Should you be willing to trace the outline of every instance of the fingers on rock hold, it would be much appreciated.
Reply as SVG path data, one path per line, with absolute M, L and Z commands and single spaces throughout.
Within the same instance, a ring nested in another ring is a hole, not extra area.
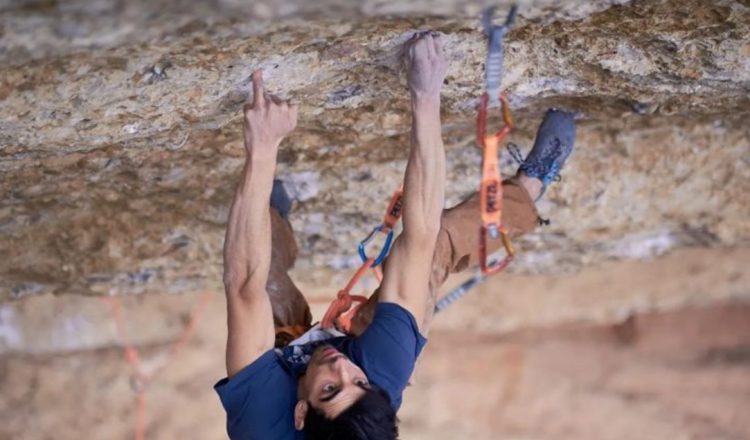
M 444 47 L 443 40 L 441 34 L 437 33 L 436 33 L 433 39 L 435 49 L 435 53 L 439 56 L 442 56 Z
M 264 102 L 264 94 L 263 73 L 261 69 L 257 69 L 252 73 L 253 93 L 253 105 L 256 106 L 262 105 Z
M 427 51 L 427 53 L 430 58 L 434 58 L 436 55 L 436 51 L 434 39 L 432 34 L 430 31 L 430 33 L 426 35 L 424 40 Z
M 273 102 L 274 104 L 279 105 L 280 105 L 288 103 L 281 98 L 276 95 L 272 94 L 266 94 L 265 97 L 269 100 Z

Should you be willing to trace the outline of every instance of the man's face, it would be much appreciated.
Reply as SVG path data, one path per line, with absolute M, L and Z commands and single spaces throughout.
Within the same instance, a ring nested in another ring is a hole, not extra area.
M 306 374 L 300 379 L 299 390 L 300 398 L 307 400 L 311 405 L 330 419 L 335 418 L 363 396 L 370 387 L 367 378 L 362 370 L 343 354 L 331 346 L 323 345 L 314 352 L 307 368 Z

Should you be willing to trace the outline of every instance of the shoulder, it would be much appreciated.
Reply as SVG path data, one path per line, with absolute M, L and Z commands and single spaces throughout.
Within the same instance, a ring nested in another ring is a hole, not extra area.
M 390 302 L 380 302 L 376 308 L 372 323 L 368 329 L 372 328 L 376 332 L 386 331 L 390 334 L 398 335 L 400 337 L 407 338 L 402 342 L 409 343 L 414 343 L 419 350 L 415 354 L 415 358 L 419 353 L 428 340 L 421 334 L 416 320 L 414 316 L 409 310 L 398 304 Z
M 214 387 L 227 414 L 227 431 L 231 439 L 280 438 L 297 438 L 293 423 L 293 409 L 296 402 L 297 386 L 296 381 L 292 375 L 286 371 L 273 350 L 269 350 L 262 355 L 231 378 L 225 378 L 216 383 Z
M 401 395 L 413 371 L 417 359 L 427 341 L 420 333 L 413 315 L 406 309 L 395 303 L 381 302 L 377 306 L 372 323 L 363 334 L 348 341 L 347 354 L 365 373 L 370 381 L 388 394 L 395 410 L 399 408 L 401 401 Z

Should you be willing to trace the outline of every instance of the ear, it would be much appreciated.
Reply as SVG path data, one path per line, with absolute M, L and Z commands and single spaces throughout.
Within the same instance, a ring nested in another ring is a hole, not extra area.
M 299 400 L 295 406 L 294 414 L 294 418 L 295 426 L 296 430 L 301 431 L 304 427 L 304 423 L 305 419 L 308 409 L 308 405 L 307 401 L 303 400 Z

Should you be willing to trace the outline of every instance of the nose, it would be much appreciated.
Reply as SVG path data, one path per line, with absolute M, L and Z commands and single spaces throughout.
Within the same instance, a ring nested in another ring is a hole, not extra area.
M 339 374 L 344 380 L 348 377 L 348 372 L 346 368 L 346 359 L 342 356 L 341 356 L 334 359 L 330 364 L 330 368 L 335 372 Z

